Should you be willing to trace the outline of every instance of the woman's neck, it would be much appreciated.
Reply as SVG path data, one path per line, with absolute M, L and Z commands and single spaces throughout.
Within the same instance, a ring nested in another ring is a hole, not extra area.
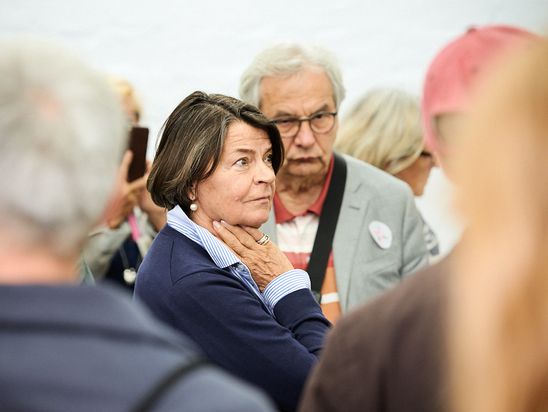
M 194 212 L 190 212 L 189 218 L 196 224 L 204 228 L 210 232 L 210 233 L 216 237 L 218 237 L 216 232 L 213 227 L 213 219 L 206 215 L 203 211 L 199 209 Z

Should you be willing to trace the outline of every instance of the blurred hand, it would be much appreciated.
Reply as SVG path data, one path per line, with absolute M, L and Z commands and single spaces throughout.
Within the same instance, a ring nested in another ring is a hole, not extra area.
M 120 226 L 120 225 L 133 210 L 133 208 L 137 205 L 139 197 L 146 184 L 146 176 L 131 182 L 127 182 L 127 178 L 129 166 L 133 157 L 132 152 L 128 150 L 124 155 L 120 166 L 118 172 L 114 194 L 105 213 L 105 222 L 109 228 L 114 229 Z
M 270 242 L 264 245 L 260 245 L 256 242 L 262 238 L 263 234 L 260 230 L 250 227 L 233 226 L 223 221 L 219 222 L 214 222 L 213 226 L 219 236 L 234 252 L 238 257 L 249 269 L 253 278 L 258 286 L 260 291 L 263 292 L 267 285 L 274 279 L 281 274 L 293 269 L 293 266 L 285 255 L 274 243 Z

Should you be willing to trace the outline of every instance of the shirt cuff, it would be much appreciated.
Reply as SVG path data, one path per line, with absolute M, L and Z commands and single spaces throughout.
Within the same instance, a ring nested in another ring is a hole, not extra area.
M 272 309 L 280 300 L 289 294 L 301 289 L 306 289 L 310 290 L 311 286 L 310 279 L 306 271 L 299 269 L 294 269 L 280 275 L 268 284 L 263 293 L 265 299 Z

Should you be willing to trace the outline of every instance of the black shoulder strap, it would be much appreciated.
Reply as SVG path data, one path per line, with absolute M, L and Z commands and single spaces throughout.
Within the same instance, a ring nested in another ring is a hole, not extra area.
M 197 368 L 206 365 L 207 363 L 203 358 L 198 357 L 171 370 L 139 400 L 135 407 L 130 410 L 133 412 L 147 412 L 153 410 L 154 405 L 158 402 L 168 389 L 185 376 Z
M 334 153 L 334 166 L 330 184 L 319 220 L 318 227 L 313 247 L 307 269 L 311 280 L 312 289 L 317 297 L 318 296 L 322 286 L 329 257 L 332 248 L 332 244 L 340 210 L 346 182 L 347 169 L 346 162 L 342 156 Z

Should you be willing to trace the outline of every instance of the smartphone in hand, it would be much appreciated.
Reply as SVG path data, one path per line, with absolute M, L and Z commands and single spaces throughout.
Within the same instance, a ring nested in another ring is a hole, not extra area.
M 144 176 L 146 169 L 146 155 L 149 132 L 149 128 L 135 126 L 130 129 L 129 145 L 128 149 L 132 151 L 133 157 L 128 170 L 128 182 L 134 181 Z

